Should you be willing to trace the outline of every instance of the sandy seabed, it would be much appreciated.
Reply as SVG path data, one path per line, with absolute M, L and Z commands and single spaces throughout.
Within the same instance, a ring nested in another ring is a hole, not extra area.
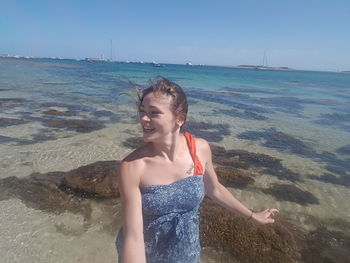
M 83 215 L 67 212 L 60 214 L 47 213 L 28 207 L 18 199 L 0 200 L 0 216 L 1 220 L 0 229 L 0 256 L 3 263 L 22 262 L 117 262 L 117 253 L 115 247 L 115 239 L 120 223 L 120 213 L 113 214 L 107 209 L 105 204 L 91 200 L 92 216 L 87 225 Z M 112 124 L 106 128 L 92 132 L 33 144 L 17 146 L 13 145 L 0 145 L 0 178 L 12 176 L 25 177 L 35 172 L 44 173 L 55 171 L 67 171 L 99 161 L 120 160 L 133 150 L 121 145 L 127 138 L 141 135 L 139 128 L 136 124 Z M 348 188 L 311 180 L 306 181 L 297 186 L 310 192 L 319 199 L 321 205 L 311 205 L 306 207 L 292 202 L 278 201 L 272 196 L 250 188 L 242 190 L 238 189 L 230 189 L 237 198 L 249 207 L 255 210 L 265 209 L 267 203 L 281 210 L 281 215 L 290 219 L 296 224 L 310 230 L 316 227 L 309 219 L 310 214 L 324 221 L 333 220 L 337 217 L 350 221 L 346 197 L 349 193 Z M 268 149 L 254 142 L 245 142 L 236 138 L 235 135 L 251 126 L 249 122 L 240 122 L 240 128 L 232 128 L 232 134 L 219 143 L 227 149 L 242 149 L 252 152 L 264 153 L 282 160 L 284 166 L 301 174 L 321 174 L 324 168 L 319 164 L 310 160 L 306 163 L 304 158 L 291 154 L 279 152 L 273 149 Z M 219 262 L 217 258 L 229 258 L 229 256 L 209 248 L 202 248 L 202 263 Z M 25 123 L 22 128 L 10 126 L 2 130 L 6 134 L 21 138 L 27 131 L 37 128 Z M 267 175 L 259 175 L 255 180 L 254 187 L 266 187 L 276 182 L 281 182 L 278 178 Z M 118 199 L 112 206 L 120 212 Z M 118 226 L 114 229 L 110 229 L 111 225 Z M 236 262 L 231 257 L 228 262 Z M 196 121 L 201 121 L 200 117 L 196 117 Z

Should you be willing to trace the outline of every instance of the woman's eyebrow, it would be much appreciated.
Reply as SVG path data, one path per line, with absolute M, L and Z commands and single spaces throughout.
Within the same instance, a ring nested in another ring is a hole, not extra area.
M 160 110 L 158 107 L 151 105 L 150 104 L 149 108 Z M 140 107 L 140 108 L 144 108 L 145 106 L 141 104 Z

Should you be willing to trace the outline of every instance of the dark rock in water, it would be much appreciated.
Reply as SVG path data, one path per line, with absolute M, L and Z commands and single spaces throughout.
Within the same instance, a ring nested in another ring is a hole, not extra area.
M 121 117 L 114 113 L 115 112 L 104 110 L 101 110 L 93 112 L 94 116 L 99 117 L 105 118 L 109 118 L 109 121 L 113 122 L 118 121 L 122 118 Z
M 350 145 L 345 145 L 345 146 L 338 148 L 336 151 L 341 154 L 346 155 L 350 155 Z
M 8 104 L 19 104 L 27 102 L 27 100 L 22 98 L 0 98 L 0 107 L 5 105 Z
M 350 114 L 348 113 L 343 114 L 339 113 L 333 113 L 331 114 L 321 114 L 320 119 L 313 121 L 316 123 L 321 125 L 328 126 L 333 128 L 335 127 L 339 128 L 348 132 L 350 131 L 350 125 L 349 127 L 350 119 Z
M 190 121 L 185 123 L 185 124 L 183 128 L 184 133 L 185 131 L 189 132 L 195 136 L 198 137 L 206 139 L 207 141 L 214 142 L 218 142 L 222 140 L 223 140 L 223 136 L 226 136 L 231 134 L 229 129 L 229 125 L 223 124 L 216 124 L 201 122 L 194 122 Z
M 133 149 L 137 149 L 136 148 L 140 147 L 145 144 L 145 142 L 143 138 L 144 137 L 131 137 L 129 138 L 121 144 L 123 144 L 123 146 Z
M 227 96 L 231 96 L 235 97 L 244 96 L 243 94 L 234 92 L 222 91 L 208 91 L 208 93 L 213 94 L 215 94 Z
M 217 205 L 213 201 L 206 197 L 202 203 L 200 212 L 201 218 L 200 224 L 201 246 L 210 246 L 222 249 L 230 253 L 241 262 L 260 263 L 284 263 L 299 262 L 300 256 L 295 238 L 295 233 L 291 232 L 290 228 L 287 224 L 283 224 L 279 222 L 272 225 L 266 225 L 262 226 L 248 221 L 245 219 L 235 215 L 227 210 Z
M 218 145 L 212 144 L 210 144 L 210 146 L 212 153 L 213 156 L 217 156 L 222 155 L 226 153 L 226 149 L 223 147 Z
M 102 197 L 106 198 L 115 197 L 119 197 L 119 192 L 117 180 L 118 176 L 118 167 L 120 163 L 119 161 L 100 161 L 92 164 L 86 165 L 70 171 L 64 174 L 63 184 L 67 187 L 76 192 L 82 193 L 96 197 Z
M 235 158 L 240 161 L 247 164 L 249 166 L 247 167 L 253 166 L 270 168 L 271 167 L 278 167 L 280 166 L 280 162 L 281 160 L 270 156 L 265 154 L 255 153 L 250 152 L 243 150 L 226 150 L 222 147 L 223 148 L 218 148 L 214 149 L 213 154 L 213 159 L 215 163 L 217 158 L 223 158 L 230 159 Z
M 63 177 L 63 174 L 59 172 L 52 172 L 54 173 L 40 174 L 33 174 L 26 178 L 8 177 L 0 180 L 0 200 L 6 200 L 12 198 L 17 198 L 19 199 L 28 206 L 45 212 L 56 213 L 61 213 L 67 211 L 83 214 L 87 219 L 90 218 L 91 212 L 91 206 L 79 200 L 72 198 L 59 188 L 60 183 Z
M 55 119 L 53 120 L 43 120 L 43 124 L 46 126 L 54 128 L 63 128 L 69 130 L 74 130 L 77 132 L 82 132 L 80 133 L 95 131 L 93 130 L 98 130 L 104 128 L 105 126 L 102 122 L 98 121 L 88 120 L 71 120 L 59 119 Z
M 113 112 L 105 110 L 101 110 L 93 112 L 94 115 L 98 117 L 111 117 L 115 115 Z
M 213 157 L 213 162 L 225 166 L 229 166 L 237 168 L 247 169 L 253 167 L 262 173 L 272 175 L 284 180 L 296 181 L 300 181 L 299 175 L 291 170 L 286 168 L 281 164 L 281 160 L 270 156 L 265 154 L 255 153 L 250 152 L 242 150 L 226 150 L 220 146 L 211 145 Z
M 216 164 L 220 164 L 220 165 L 233 167 L 237 168 L 248 169 L 250 166 L 250 164 L 246 162 L 241 161 L 239 158 L 240 157 L 227 157 L 229 158 L 221 157 L 215 157 L 215 160 L 213 160 Z
M 55 110 L 56 109 L 49 109 L 44 111 L 41 113 L 48 115 L 59 115 L 63 113 L 63 112 Z
M 247 173 L 240 170 L 236 168 L 230 167 L 218 166 L 215 170 L 219 180 L 223 185 L 228 186 L 240 188 L 242 188 L 248 185 L 249 184 L 254 183 L 254 179 L 247 174 Z
M 10 126 L 23 124 L 27 123 L 27 121 L 19 119 L 5 118 L 0 118 L 0 127 L 5 127 Z
M 262 168 L 262 173 L 274 176 L 282 180 L 288 180 L 292 182 L 297 182 L 297 181 L 301 182 L 304 181 L 300 179 L 300 175 L 287 168 L 286 168 L 281 165 L 282 166 L 278 169 L 269 168 L 263 169 Z
M 273 187 L 266 189 L 263 190 L 264 193 L 272 195 L 278 200 L 289 201 L 297 203 L 301 205 L 314 204 L 319 204 L 319 202 L 317 198 L 312 194 L 310 192 L 304 191 L 300 189 L 293 185 L 283 184 L 274 184 Z
M 30 140 L 21 139 L 5 136 L 1 136 L 0 134 L 0 143 L 16 143 L 18 145 L 22 144 L 26 144 L 30 143 Z
M 88 220 L 91 213 L 90 205 L 82 197 L 103 197 L 108 198 L 115 197 L 119 197 L 119 193 L 117 181 L 119 161 L 101 161 L 66 172 L 52 172 L 44 174 L 36 173 L 24 178 L 8 177 L 0 180 L 0 201 L 12 198 L 17 198 L 21 200 L 30 207 L 47 212 L 56 213 L 60 213 L 67 211 L 83 214 Z
M 348 263 L 350 260 L 350 237 L 346 235 L 342 232 L 335 231 L 331 231 L 324 227 L 320 227 L 315 230 L 310 232 L 306 237 L 306 244 L 301 251 L 302 258 L 305 262 L 310 263 Z
M 350 186 L 350 176 L 336 176 L 332 174 L 323 174 L 325 175 L 317 176 L 310 176 L 310 178 L 328 183 L 330 183 L 347 187 L 349 188 Z
M 308 156 L 313 155 L 314 151 L 303 143 L 302 141 L 290 135 L 280 132 L 273 128 L 263 130 L 261 131 L 250 131 L 244 132 L 238 135 L 238 138 L 242 139 L 253 140 L 259 140 L 263 139 L 265 140 L 262 144 L 263 146 L 276 149 L 282 151 L 282 152 L 287 151 L 293 153 L 300 154 L 304 156 Z
M 262 115 L 260 115 L 251 111 L 247 110 L 241 111 L 234 109 L 227 110 L 221 109 L 217 109 L 212 112 L 215 114 L 224 114 L 229 116 L 234 117 L 251 120 L 267 120 L 268 118 Z

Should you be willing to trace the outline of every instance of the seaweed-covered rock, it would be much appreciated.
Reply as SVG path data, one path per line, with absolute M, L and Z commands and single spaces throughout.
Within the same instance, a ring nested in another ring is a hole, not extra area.
M 7 118 L 0 118 L 0 127 L 5 127 L 10 126 L 23 124 L 27 123 L 27 121 L 19 119 Z
M 276 223 L 273 225 L 260 225 L 250 222 L 243 218 L 237 216 L 225 209 L 220 207 L 207 197 L 203 201 L 201 208 L 201 220 L 200 224 L 201 234 L 201 244 L 208 246 L 217 247 L 230 253 L 241 262 L 248 262 L 253 263 L 255 262 L 264 263 L 272 262 L 287 263 L 299 262 L 300 256 L 295 238 L 296 234 L 292 233 L 292 228 L 286 224 Z
M 262 191 L 267 194 L 273 195 L 276 199 L 284 201 L 289 201 L 297 203 L 301 205 L 314 204 L 319 204 L 319 200 L 312 194 L 310 192 L 304 191 L 300 189 L 293 185 L 285 184 L 274 184 L 271 188 L 265 189 Z
M 230 135 L 230 133 L 229 126 L 225 124 L 215 124 L 211 123 L 201 122 L 187 121 L 183 127 L 183 131 L 185 131 L 189 132 L 197 137 L 200 137 L 206 139 L 207 141 L 214 142 L 218 142 L 222 140 L 224 135 Z
M 242 188 L 248 185 L 249 184 L 254 183 L 254 179 L 247 174 L 247 173 L 240 170 L 236 168 L 230 167 L 220 166 L 215 168 L 215 170 L 219 180 L 223 185 L 234 187 Z
M 133 149 L 135 149 L 145 144 L 145 142 L 143 138 L 144 137 L 129 137 L 131 138 L 127 138 L 127 140 L 122 143 L 123 145 L 123 146 Z
M 41 113 L 48 115 L 59 115 L 63 113 L 63 112 L 55 110 L 56 109 L 49 109 L 44 111 Z
M 310 176 L 310 178 L 328 183 L 330 183 L 343 186 L 350 188 L 350 177 L 345 175 L 341 176 L 336 176 L 332 174 L 326 173 L 326 174 L 319 176 Z M 1 142 L 1 137 L 0 140 Z
M 83 214 L 86 218 L 90 218 L 91 212 L 91 206 L 77 199 L 71 197 L 59 188 L 63 177 L 63 173 L 57 172 L 51 172 L 53 173 L 41 174 L 36 173 L 24 178 L 18 178 L 13 176 L 2 179 L 0 179 L 0 200 L 6 200 L 12 198 L 18 198 L 29 207 L 51 213 L 61 213 L 67 211 Z
M 265 154 L 258 153 L 254 153 L 243 150 L 228 150 L 226 151 L 224 147 L 213 145 L 211 145 L 213 157 L 213 162 L 220 165 L 227 166 L 244 169 L 253 168 L 262 173 L 272 175 L 277 177 L 281 179 L 293 181 L 300 181 L 299 175 L 291 170 L 286 168 L 282 165 L 281 160 Z
M 102 197 L 106 198 L 113 197 L 119 197 L 119 192 L 117 180 L 118 176 L 118 167 L 120 163 L 119 161 L 100 161 L 92 164 L 86 165 L 70 171 L 64 174 L 63 184 L 72 190 L 96 197 Z
M 73 120 L 59 119 L 56 119 L 52 120 L 43 120 L 43 124 L 46 126 L 54 128 L 61 128 L 69 130 L 74 130 L 74 131 L 83 133 L 101 129 L 105 127 L 105 126 L 102 122 L 98 121 L 88 120 Z
M 341 232 L 335 231 L 331 231 L 324 227 L 320 227 L 313 231 L 312 231 L 306 235 L 305 246 L 301 250 L 302 257 L 305 262 L 310 263 L 345 263 L 349 262 L 350 256 L 350 237 Z
M 350 145 L 345 145 L 345 146 L 338 148 L 336 151 L 341 154 L 346 155 L 350 155 Z
M 0 98 L 0 107 L 5 105 L 8 104 L 21 104 L 27 102 L 27 100 L 22 98 Z

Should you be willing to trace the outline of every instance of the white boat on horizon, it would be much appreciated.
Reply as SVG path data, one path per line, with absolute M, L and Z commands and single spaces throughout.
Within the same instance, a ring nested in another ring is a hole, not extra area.
M 161 67 L 161 64 L 157 63 L 159 62 L 153 61 L 152 62 L 152 66 L 155 67 Z

